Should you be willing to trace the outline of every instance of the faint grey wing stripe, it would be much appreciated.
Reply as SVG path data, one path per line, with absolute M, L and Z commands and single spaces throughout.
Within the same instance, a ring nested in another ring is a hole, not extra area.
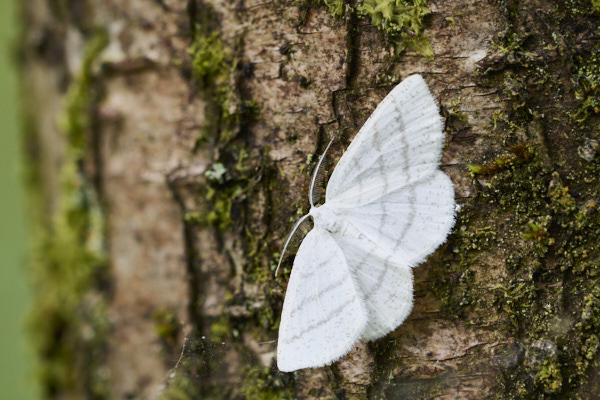
M 300 302 L 295 309 L 291 310 L 290 314 L 290 318 L 292 317 L 303 308 L 311 303 L 316 302 L 320 297 L 329 292 L 335 289 L 345 281 L 349 278 L 349 273 L 348 275 L 344 274 L 342 278 L 329 284 L 312 296 L 306 297 Z
M 406 235 L 412 226 L 414 222 L 416 214 L 415 208 L 416 198 L 416 190 L 414 185 L 409 188 L 409 207 L 410 211 L 408 215 L 408 220 L 404 226 L 396 242 L 396 246 L 394 247 L 394 251 L 398 250 L 402 244 Z
M 411 176 L 408 161 L 410 156 L 409 149 L 410 146 L 407 140 L 405 129 L 405 124 L 402 118 L 402 113 L 398 107 L 397 103 L 394 98 L 394 107 L 398 117 L 398 123 L 401 128 L 400 138 L 402 145 L 402 156 L 403 164 L 402 169 L 406 179 L 406 183 L 411 181 Z
M 313 330 L 321 326 L 330 321 L 331 317 L 338 314 L 352 303 L 359 300 L 357 297 L 353 297 L 343 303 L 339 306 L 332 310 L 326 315 L 322 318 L 316 322 L 306 327 L 296 334 L 282 341 L 284 343 L 290 343 L 302 337 L 305 333 Z
M 415 207 L 416 201 L 416 197 L 415 186 L 411 186 L 409 189 L 409 211 L 407 217 L 408 219 L 400 232 L 397 240 L 392 252 L 396 252 L 400 247 L 409 230 L 413 226 L 416 214 Z M 358 233 L 364 237 L 371 243 L 388 254 L 392 256 L 391 258 L 395 257 L 395 254 L 390 254 L 390 249 L 387 248 L 380 245 L 376 238 L 371 237 L 366 231 L 361 230 L 360 226 L 351 220 L 347 220 L 348 224 L 354 228 Z
M 304 273 L 298 272 L 298 278 L 300 278 L 305 279 L 310 278 L 316 274 L 318 272 L 319 268 L 325 267 L 335 258 L 335 254 L 330 254 L 329 257 L 322 260 L 317 264 L 308 273 Z
M 365 296 L 365 300 L 370 300 L 374 293 L 380 289 L 383 283 L 383 279 L 387 274 L 390 267 L 389 263 L 389 259 L 393 258 L 389 255 L 384 261 L 382 270 L 378 275 L 375 281 L 375 285 L 371 288 Z

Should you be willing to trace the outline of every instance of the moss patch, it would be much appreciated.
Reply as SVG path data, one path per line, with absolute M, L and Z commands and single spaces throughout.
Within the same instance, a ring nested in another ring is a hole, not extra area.
M 223 42 L 218 31 L 209 31 L 207 27 L 198 24 L 196 28 L 196 34 L 189 49 L 189 53 L 192 58 L 192 73 L 208 102 L 206 109 L 206 123 L 199 134 L 197 146 L 201 146 L 207 139 L 225 144 L 244 131 L 244 127 L 252 122 L 259 111 L 256 102 L 244 96 L 244 92 L 239 85 L 240 74 L 244 72 L 244 67 Z M 242 46 L 242 42 L 237 45 Z
M 498 384 L 504 390 L 499 397 L 507 399 L 562 399 L 595 398 L 597 389 L 586 387 L 586 381 L 597 373 L 599 308 L 598 298 L 600 250 L 596 240 L 600 232 L 600 216 L 596 209 L 596 200 L 600 194 L 600 161 L 596 154 L 599 132 L 596 127 L 599 119 L 596 108 L 598 59 L 597 34 L 594 28 L 597 16 L 588 3 L 574 1 L 558 4 L 544 15 L 542 25 L 535 16 L 537 4 L 523 3 L 506 4 L 507 29 L 495 40 L 499 52 L 481 63 L 480 85 L 502 88 L 507 104 L 505 109 L 494 116 L 490 128 L 497 140 L 489 146 L 499 146 L 470 166 L 476 195 L 464 206 L 448 244 L 455 254 L 440 271 L 436 270 L 432 289 L 442 302 L 445 317 L 464 315 L 474 324 L 485 321 L 496 331 L 502 331 L 511 343 L 495 353 L 497 359 L 491 361 L 498 372 Z M 496 309 L 498 319 L 490 321 L 488 313 L 491 306 Z M 475 271 L 490 271 L 470 276 L 473 265 L 479 266 Z M 590 35 L 583 39 L 581 33 L 589 29 Z
M 222 313 L 211 318 L 202 317 L 206 329 L 204 333 L 212 343 L 224 343 L 235 348 L 235 353 L 244 359 L 236 372 L 245 377 L 242 386 L 224 389 L 208 377 L 202 383 L 203 398 L 223 398 L 226 391 L 231 397 L 262 398 L 287 398 L 289 384 L 282 383 L 280 374 L 275 370 L 257 367 L 253 352 L 245 348 L 242 342 L 241 334 L 250 334 L 264 341 L 265 332 L 277 328 L 281 294 L 274 289 L 270 242 L 266 239 L 269 232 L 271 213 L 274 201 L 271 197 L 278 172 L 269 155 L 269 146 L 257 147 L 248 140 L 246 133 L 250 131 L 259 114 L 259 107 L 247 94 L 242 79 L 252 73 L 251 67 L 240 62 L 236 55 L 243 49 L 243 38 L 232 42 L 224 40 L 212 25 L 215 19 L 211 9 L 204 9 L 201 13 L 190 50 L 192 74 L 202 97 L 206 102 L 206 124 L 201 130 L 196 148 L 214 155 L 212 162 L 203 175 L 194 208 L 184 210 L 185 224 L 192 230 L 215 230 L 217 244 L 226 243 L 234 238 L 236 250 L 242 248 L 243 258 L 239 259 L 237 253 L 221 249 L 234 266 L 241 266 L 241 285 L 228 291 L 221 303 Z M 202 357 L 202 361 L 212 372 L 227 374 L 223 358 L 213 357 L 209 351 L 190 358 Z M 204 342 L 204 349 L 211 347 Z
M 176 345 L 180 328 L 176 315 L 173 311 L 165 309 L 155 310 L 152 316 L 157 336 L 163 341 L 164 345 L 170 348 Z
M 533 151 L 523 144 L 518 144 L 511 147 L 507 153 L 498 157 L 492 161 L 481 165 L 467 165 L 472 174 L 492 174 L 520 163 L 525 162 L 533 158 Z
M 82 168 L 82 160 L 87 148 L 86 138 L 91 125 L 90 110 L 97 100 L 92 71 L 92 64 L 107 43 L 107 36 L 102 32 L 98 32 L 87 42 L 81 70 L 71 83 L 67 91 L 61 127 L 68 140 L 61 168 L 59 197 L 51 215 L 36 214 L 35 239 L 35 254 L 32 261 L 32 269 L 36 296 L 29 325 L 40 357 L 39 374 L 46 398 L 53 398 L 59 393 L 86 393 L 92 398 L 106 398 L 108 391 L 107 378 L 102 369 L 103 351 L 109 328 L 105 313 L 106 300 L 100 288 L 106 281 L 107 267 L 103 213 L 94 188 Z M 34 203 L 41 205 L 45 196 L 40 187 L 40 166 L 32 159 L 33 166 L 31 191 Z
M 282 380 L 283 375 L 274 368 L 253 366 L 249 368 L 246 372 L 243 383 L 242 392 L 247 400 L 259 399 L 260 400 L 268 400 L 291 399 L 295 398 L 289 386 Z

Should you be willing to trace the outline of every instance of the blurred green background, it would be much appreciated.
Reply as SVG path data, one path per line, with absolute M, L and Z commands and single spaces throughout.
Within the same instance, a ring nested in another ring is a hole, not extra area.
M 1 318 L 0 339 L 0 399 L 28 400 L 36 398 L 33 375 L 33 354 L 31 348 L 27 348 L 28 340 L 25 330 L 25 322 L 31 295 L 28 290 L 25 269 L 28 245 L 26 237 L 24 210 L 24 195 L 22 186 L 21 159 L 19 137 L 18 83 L 16 73 L 16 41 L 18 25 L 17 1 L 9 0 L 0 0 L 0 314 Z

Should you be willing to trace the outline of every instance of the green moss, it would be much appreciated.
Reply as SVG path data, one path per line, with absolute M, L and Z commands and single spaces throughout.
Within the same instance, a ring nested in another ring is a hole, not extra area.
M 576 210 L 576 204 L 574 199 L 569 193 L 569 188 L 565 186 L 561 183 L 559 174 L 556 172 L 552 173 L 553 179 L 552 184 L 548 190 L 548 196 L 550 200 L 555 207 L 557 211 L 561 211 L 563 213 L 570 213 Z
M 73 82 L 68 89 L 65 101 L 65 113 L 61 121 L 61 130 L 66 133 L 69 143 L 70 151 L 75 153 L 73 157 L 82 157 L 81 153 L 86 149 L 86 137 L 90 124 L 90 108 L 93 104 L 97 93 L 93 93 L 92 82 L 93 84 L 92 65 L 97 57 L 108 42 L 108 37 L 104 31 L 98 31 L 87 44 L 83 56 L 81 69 Z
M 191 375 L 181 373 L 177 373 L 159 398 L 159 400 L 193 400 L 201 398 L 200 391 L 199 393 L 197 378 Z
M 500 398 L 523 399 L 578 398 L 588 373 L 593 373 L 599 345 L 597 335 L 599 308 L 598 300 L 599 274 L 597 237 L 600 233 L 600 217 L 596 209 L 596 199 L 600 191 L 595 175 L 600 171 L 600 163 L 593 148 L 582 156 L 578 144 L 590 142 L 598 134 L 593 127 L 581 125 L 577 118 L 570 118 L 569 106 L 578 109 L 586 100 L 579 95 L 580 103 L 565 103 L 557 93 L 561 93 L 560 84 L 562 69 L 554 70 L 539 60 L 528 56 L 531 44 L 528 38 L 514 32 L 508 32 L 502 48 L 508 55 L 493 73 L 485 64 L 484 80 L 504 88 L 508 104 L 505 110 L 495 116 L 491 128 L 496 136 L 509 151 L 489 161 L 469 166 L 476 194 L 463 208 L 449 241 L 455 258 L 440 261 L 440 270 L 434 271 L 431 289 L 441 301 L 445 318 L 463 315 L 475 325 L 481 319 L 517 342 L 502 356 L 512 360 L 500 369 L 499 385 L 505 389 Z M 484 265 L 489 258 L 504 259 L 505 274 L 492 275 L 473 280 L 464 278 L 472 265 Z M 497 310 L 498 320 L 491 320 L 485 316 L 491 306 Z M 555 102 L 540 103 L 536 99 L 554 95 Z M 586 119 L 596 118 L 595 111 L 590 109 Z M 492 283 L 477 284 L 482 279 L 490 279 Z M 521 141 L 524 136 L 531 141 L 525 146 Z M 588 93 L 594 94 L 591 85 Z
M 176 314 L 170 310 L 163 309 L 161 310 L 157 310 L 153 313 L 152 317 L 154 324 L 155 331 L 160 339 L 161 338 L 167 346 L 171 347 L 176 345 L 180 326 L 179 325 Z
M 206 125 L 201 128 L 197 141 L 197 146 L 203 145 L 206 140 L 212 139 L 220 143 L 227 143 L 238 135 L 245 125 L 251 124 L 259 112 L 257 103 L 251 99 L 244 98 L 237 86 L 238 76 L 242 67 L 239 62 L 223 42 L 218 31 L 204 32 L 201 26 L 196 26 L 197 33 L 188 51 L 191 57 L 192 74 L 201 87 L 204 94 L 209 103 L 206 109 Z
M 231 331 L 228 318 L 226 316 L 222 316 L 211 323 L 210 327 L 211 339 L 216 342 L 223 342 L 227 338 L 231 336 Z
M 212 10 L 206 8 L 203 23 L 196 25 L 196 33 L 189 50 L 193 76 L 198 83 L 202 95 L 207 101 L 205 112 L 207 123 L 201 128 L 196 144 L 196 148 L 215 146 L 219 148 L 219 157 L 205 173 L 206 185 L 198 194 L 200 206 L 195 210 L 187 210 L 184 215 L 186 223 L 195 225 L 216 227 L 221 233 L 236 229 L 244 219 L 246 197 L 257 182 L 256 175 L 261 169 L 250 156 L 244 143 L 243 133 L 253 124 L 259 112 L 258 104 L 253 100 L 243 96 L 239 76 L 244 68 L 235 56 L 235 51 L 225 44 L 217 31 L 210 32 Z
M 248 369 L 245 374 L 242 388 L 242 392 L 247 400 L 255 400 L 253 399 L 266 400 L 293 399 L 294 397 L 289 385 L 285 385 L 282 379 L 282 374 L 278 373 L 275 368 L 254 366 Z
M 106 398 L 108 388 L 106 378 L 101 369 L 105 342 L 109 329 L 108 321 L 105 314 L 106 300 L 100 289 L 106 279 L 107 267 L 103 213 L 95 190 L 82 168 L 82 162 L 87 146 L 87 136 L 91 127 L 90 111 L 96 102 L 98 94 L 95 90 L 92 64 L 107 43 L 107 36 L 102 32 L 97 32 L 89 41 L 86 47 L 80 72 L 71 83 L 66 94 L 64 112 L 61 122 L 61 127 L 67 139 L 60 175 L 60 192 L 54 209 L 50 215 L 38 215 L 36 231 L 36 248 L 32 266 L 35 282 L 36 296 L 30 321 L 30 326 L 41 361 L 39 371 L 46 397 L 53 398 L 59 393 L 87 393 L 93 398 Z M 32 191 L 32 196 L 45 196 L 38 186 Z M 34 177 L 39 175 L 42 171 L 33 171 Z
M 541 244 L 540 245 L 544 246 L 548 246 L 554 244 L 554 240 L 551 236 L 550 238 L 547 228 L 551 221 L 550 217 L 544 217 L 541 222 L 530 222 L 528 232 L 522 232 L 521 235 L 524 239 L 534 240 Z
M 199 194 L 200 200 L 203 205 L 200 210 L 190 210 L 185 213 L 184 219 L 187 223 L 191 223 L 200 226 L 213 226 L 222 231 L 230 229 L 233 225 L 232 210 L 245 200 L 246 196 L 246 189 L 249 177 L 242 177 L 236 174 L 229 174 L 222 163 L 217 162 L 204 174 L 207 178 L 207 185 L 204 192 Z
M 570 327 L 565 315 L 559 312 L 564 293 L 562 283 L 564 267 L 559 265 L 570 257 L 559 256 L 556 261 L 553 254 L 572 254 L 581 245 L 561 237 L 561 231 L 555 231 L 554 226 L 574 226 L 571 202 L 563 200 L 564 190 L 558 189 L 562 195 L 556 201 L 556 182 L 543 179 L 539 173 L 541 165 L 533 160 L 528 163 L 514 166 L 498 173 L 490 185 L 474 200 L 479 208 L 479 212 L 468 207 L 464 212 L 479 221 L 474 227 L 469 217 L 459 219 L 456 232 L 451 236 L 451 243 L 459 244 L 454 253 L 461 257 L 443 267 L 450 276 L 438 279 L 433 291 L 441 298 L 446 317 L 468 314 L 475 324 L 480 312 L 487 312 L 489 306 L 494 305 L 502 317 L 496 329 L 506 330 L 509 336 L 517 339 L 524 350 L 523 361 L 514 363 L 503 371 L 501 383 L 512 398 L 540 398 L 559 394 L 563 396 L 573 390 L 590 364 L 583 360 L 597 355 L 597 342 L 592 332 L 597 323 L 596 317 L 598 309 L 594 298 L 586 297 L 588 307 L 584 307 L 583 314 L 593 323 L 585 329 L 579 330 L 576 324 Z M 498 253 L 506 255 L 505 264 L 509 272 L 508 279 L 503 279 L 490 290 L 491 298 L 478 285 L 463 279 L 463 274 L 469 271 L 468 266 L 478 263 L 480 253 L 498 257 Z M 598 283 L 596 278 L 589 283 L 590 275 L 585 278 L 572 280 L 570 284 L 580 288 L 577 293 L 570 292 L 569 296 L 577 303 L 577 298 Z M 499 232 L 476 227 L 485 224 L 488 206 L 495 210 L 491 214 Z M 508 227 L 524 226 L 526 232 L 518 234 L 532 244 L 520 243 Z M 598 230 L 597 223 L 589 220 L 589 211 L 581 211 L 586 215 L 587 229 Z M 500 238 L 511 245 L 493 246 Z M 494 241 L 490 244 L 485 238 L 491 233 Z M 550 252 L 549 247 L 556 248 L 555 239 L 560 248 Z M 482 200 L 487 198 L 488 205 L 483 207 Z
M 530 148 L 523 144 L 517 144 L 509 149 L 508 153 L 498 157 L 492 161 L 482 165 L 468 165 L 469 171 L 473 174 L 493 174 L 504 169 L 509 168 L 515 165 L 528 161 L 534 157 L 534 154 Z
M 213 84 L 217 86 L 221 86 L 228 83 L 230 65 L 227 61 L 230 57 L 221 40 L 219 32 L 214 32 L 207 36 L 198 35 L 190 47 L 189 52 L 192 57 L 192 71 L 196 79 L 206 85 Z

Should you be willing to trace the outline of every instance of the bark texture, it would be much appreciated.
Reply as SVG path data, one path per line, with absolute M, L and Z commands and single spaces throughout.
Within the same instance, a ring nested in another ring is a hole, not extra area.
M 27 152 L 30 156 L 31 206 L 37 230 L 32 269 L 38 297 L 30 323 L 40 358 L 39 375 L 48 399 L 334 398 L 349 399 L 599 399 L 598 352 L 600 345 L 599 177 L 600 49 L 598 1 L 429 1 L 319 1 L 277 2 L 204 0 L 72 1 L 29 0 L 22 6 L 25 25 L 21 50 Z M 275 357 L 278 322 L 291 264 L 289 256 L 279 277 L 273 275 L 283 241 L 297 217 L 307 212 L 310 175 L 329 137 L 338 137 L 329 156 L 335 162 L 370 113 L 396 82 L 413 73 L 422 74 L 439 102 L 448 137 L 441 166 L 453 180 L 460 209 L 449 241 L 415 271 L 415 307 L 405 324 L 375 343 L 360 343 L 346 357 L 331 366 L 285 374 L 276 370 Z

